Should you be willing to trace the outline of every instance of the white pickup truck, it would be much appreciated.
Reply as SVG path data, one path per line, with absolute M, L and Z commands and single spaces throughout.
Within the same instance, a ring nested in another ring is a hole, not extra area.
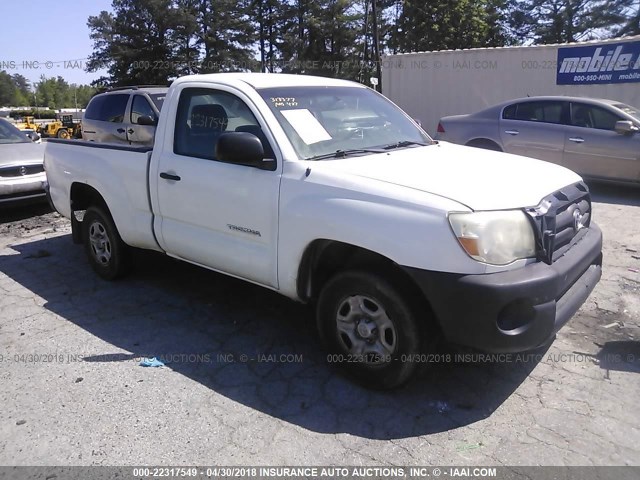
M 316 304 L 318 330 L 333 359 L 370 387 L 392 388 L 406 381 L 438 338 L 490 352 L 521 352 L 546 344 L 582 305 L 601 277 L 602 233 L 592 221 L 590 193 L 578 175 L 560 166 L 516 156 L 433 141 L 412 119 L 381 95 L 361 85 L 343 80 L 279 74 L 214 74 L 182 77 L 171 85 L 158 121 L 153 149 L 54 139 L 46 144 L 45 161 L 50 200 L 58 212 L 72 220 L 72 240 L 85 245 L 90 264 L 100 276 L 111 280 L 128 272 L 131 247 L 152 250 L 264 286 L 293 299 Z

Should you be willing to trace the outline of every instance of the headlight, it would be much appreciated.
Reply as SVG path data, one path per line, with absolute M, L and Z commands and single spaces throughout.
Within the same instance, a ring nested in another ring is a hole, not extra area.
M 535 241 L 533 229 L 525 213 L 519 210 L 511 210 L 509 211 L 493 211 L 449 214 L 449 221 L 460 244 L 469 256 L 481 262 L 497 265 L 506 265 L 516 260 L 535 256 Z

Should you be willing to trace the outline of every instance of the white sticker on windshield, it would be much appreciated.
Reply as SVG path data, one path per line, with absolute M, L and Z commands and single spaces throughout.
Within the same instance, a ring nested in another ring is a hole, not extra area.
M 308 145 L 327 140 L 333 139 L 308 109 L 293 109 L 291 110 L 281 110 L 282 114 L 295 130 L 304 142 Z

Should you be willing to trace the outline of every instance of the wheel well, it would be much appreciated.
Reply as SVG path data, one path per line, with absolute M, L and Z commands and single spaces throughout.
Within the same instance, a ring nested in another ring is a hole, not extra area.
M 73 183 L 71 187 L 70 196 L 72 235 L 73 243 L 82 243 L 82 234 L 80 226 L 80 221 L 75 217 L 75 212 L 87 210 L 90 206 L 98 206 L 104 209 L 107 214 L 110 214 L 109 210 L 105 201 L 100 193 L 94 188 L 88 185 L 80 183 Z
M 482 148 L 490 150 L 499 151 L 503 151 L 499 144 L 492 140 L 484 138 L 477 138 L 472 140 L 471 140 L 464 145 L 468 146 Z
M 349 244 L 330 240 L 315 240 L 306 249 L 299 267 L 297 287 L 298 297 L 304 301 L 311 302 L 316 301 L 324 285 L 330 278 L 341 270 L 352 269 L 359 269 L 380 275 L 392 283 L 405 297 L 425 321 L 420 326 L 426 339 L 429 332 L 434 332 L 437 336 L 441 336 L 441 328 L 438 320 L 427 298 L 411 276 L 396 263 L 390 259 L 375 252 Z
M 316 299 L 325 283 L 339 271 L 349 269 L 361 269 L 382 274 L 387 278 L 391 277 L 396 282 L 400 282 L 403 289 L 408 288 L 411 292 L 423 297 L 422 293 L 411 277 L 397 264 L 390 259 L 373 251 L 342 242 L 330 240 L 316 240 L 308 246 L 303 255 L 298 274 L 297 290 L 300 298 L 306 301 L 312 301 Z

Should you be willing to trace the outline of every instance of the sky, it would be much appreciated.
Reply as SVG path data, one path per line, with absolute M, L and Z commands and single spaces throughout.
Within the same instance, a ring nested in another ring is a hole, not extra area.
M 105 72 L 88 73 L 84 71 L 87 57 L 93 52 L 93 46 L 87 25 L 87 18 L 98 15 L 101 10 L 111 11 L 111 0 L 57 0 L 53 1 L 37 0 L 20 1 L 16 0 L 0 0 L 0 69 L 10 74 L 21 74 L 32 82 L 37 82 L 43 74 L 49 77 L 62 76 L 68 83 L 87 84 L 101 76 Z

